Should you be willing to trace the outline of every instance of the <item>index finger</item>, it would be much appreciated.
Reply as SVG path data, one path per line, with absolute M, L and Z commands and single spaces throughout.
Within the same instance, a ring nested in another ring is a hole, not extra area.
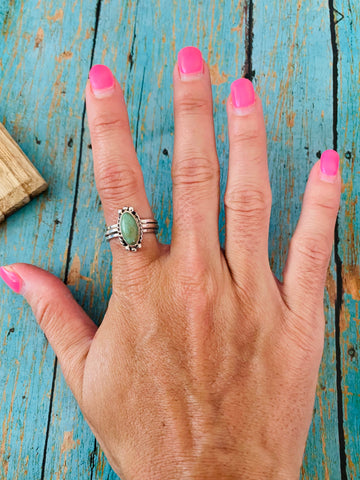
M 92 147 L 96 185 L 102 202 L 106 224 L 109 226 L 117 223 L 118 210 L 131 205 L 142 219 L 153 218 L 153 214 L 146 195 L 141 167 L 138 161 L 132 139 L 124 97 L 122 89 L 109 68 L 103 65 L 95 65 L 90 71 L 86 89 L 86 104 Z M 141 252 L 132 253 L 125 250 L 116 237 L 109 241 L 115 258 L 143 257 L 147 253 L 151 257 L 159 253 L 157 240 L 155 234 L 147 234 Z

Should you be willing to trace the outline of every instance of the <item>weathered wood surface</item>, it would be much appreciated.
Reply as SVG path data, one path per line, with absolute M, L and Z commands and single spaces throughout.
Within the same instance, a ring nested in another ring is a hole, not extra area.
M 338 72 L 338 86 L 336 94 L 338 109 L 336 113 L 337 123 L 335 142 L 343 159 L 343 185 L 342 207 L 339 218 L 339 242 L 338 253 L 342 276 L 343 301 L 338 329 L 338 364 L 340 373 L 339 380 L 342 394 L 341 399 L 342 421 L 340 425 L 340 437 L 343 448 L 342 463 L 347 472 L 349 479 L 360 479 L 360 315 L 359 311 L 360 295 L 360 207 L 358 203 L 359 190 L 360 134 L 360 6 L 358 1 L 340 0 L 337 4 L 337 8 L 345 17 L 337 24 Z
M 360 298 L 358 182 L 359 162 L 359 98 L 360 4 L 356 1 L 299 0 L 290 2 L 283 0 L 211 0 L 203 2 L 157 0 L 62 2 L 55 0 L 0 1 L 1 54 L 0 61 L 0 119 L 49 184 L 49 190 L 7 220 L 0 228 L 0 261 L 2 265 L 17 261 L 33 263 L 50 270 L 66 281 L 77 299 L 97 322 L 101 322 L 111 290 L 111 252 L 102 237 L 104 223 L 93 177 L 91 147 L 84 111 L 83 91 L 91 64 L 103 62 L 112 68 L 125 90 L 134 140 L 144 173 L 148 195 L 160 224 L 161 240 L 169 243 L 171 228 L 171 184 L 170 173 L 173 142 L 171 75 L 177 51 L 183 46 L 192 44 L 200 47 L 212 70 L 217 145 L 222 172 L 221 191 L 225 189 L 228 151 L 224 102 L 232 80 L 245 73 L 250 74 L 263 101 L 267 123 L 270 173 L 273 191 L 273 205 L 270 238 L 270 257 L 275 272 L 279 273 L 284 263 L 289 239 L 297 221 L 307 175 L 320 150 L 336 146 L 341 154 L 344 183 L 335 256 L 329 271 L 325 305 L 327 322 L 325 347 L 314 411 L 302 472 L 303 479 L 360 479 L 360 391 L 359 360 L 360 333 L 358 303 Z M 116 479 L 77 407 L 45 338 L 36 325 L 30 310 L 21 298 L 0 284 L 0 479 Z M 222 208 L 219 225 L 225 225 Z

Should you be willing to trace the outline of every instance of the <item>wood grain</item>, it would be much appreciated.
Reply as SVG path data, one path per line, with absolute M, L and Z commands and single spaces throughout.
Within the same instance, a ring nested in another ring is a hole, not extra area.
M 337 5 L 335 39 L 339 58 L 334 57 L 328 2 L 320 0 L 286 2 L 282 0 L 253 0 L 253 25 L 249 22 L 251 10 L 249 0 L 210 0 L 206 2 L 153 0 L 66 2 L 58 0 L 16 0 L 0 6 L 0 43 L 2 48 L 0 86 L 0 119 L 49 184 L 48 191 L 11 216 L 0 228 L 0 261 L 2 265 L 18 261 L 33 263 L 50 270 L 65 281 L 79 302 L 97 323 L 101 323 L 111 291 L 111 252 L 103 237 L 104 222 L 93 176 L 91 143 L 85 118 L 83 92 L 91 63 L 106 63 L 114 72 L 124 88 L 134 141 L 143 170 L 148 196 L 160 225 L 160 240 L 171 241 L 171 162 L 173 150 L 172 71 L 177 51 L 184 45 L 196 45 L 201 49 L 212 73 L 216 136 L 221 172 L 221 193 L 225 191 L 228 153 L 225 104 L 231 82 L 245 73 L 252 74 L 255 86 L 263 101 L 268 133 L 269 164 L 273 196 L 269 254 L 274 271 L 280 276 L 291 235 L 296 225 L 307 176 L 320 151 L 338 144 L 343 166 L 343 202 L 339 217 L 338 259 L 329 268 L 325 302 L 326 318 L 326 337 L 314 411 L 302 472 L 302 479 L 359 479 L 360 430 L 359 331 L 359 214 L 357 201 L 359 182 L 359 46 L 360 3 L 352 0 L 338 0 Z M 0 478 L 39 480 L 117 479 L 85 422 L 55 360 L 53 353 L 24 301 L 0 284 Z M 221 242 L 225 240 L 223 204 L 219 220 Z M 343 301 L 340 318 L 335 315 L 335 304 Z M 340 265 L 343 285 L 337 279 Z M 338 69 L 334 78 L 334 60 Z
M 339 327 L 339 364 L 341 368 L 341 375 L 339 379 L 342 395 L 342 425 L 343 445 L 344 449 L 342 461 L 344 474 L 350 480 L 360 479 L 360 309 L 360 212 L 359 197 L 360 183 L 359 178 L 360 164 L 360 6 L 358 1 L 340 1 L 336 4 L 335 21 L 336 44 L 338 51 L 338 85 L 336 98 L 337 130 L 337 146 L 342 159 L 342 171 L 343 185 L 342 204 L 339 216 L 339 244 L 338 251 L 341 270 L 343 295 L 341 307 Z
M 47 184 L 32 164 L 25 154 L 13 139 L 1 122 L 0 124 L 0 222 L 30 201 L 30 199 L 36 196 L 47 189 Z
M 64 280 L 65 275 L 75 193 L 75 175 L 78 163 L 83 109 L 84 105 L 83 92 L 88 74 L 93 44 L 96 2 L 75 1 L 71 2 L 27 0 L 8 2 L 5 10 L 0 6 L 1 58 L 0 95 L 0 119 L 14 138 L 49 184 L 49 189 L 10 217 L 0 227 L 0 261 L 2 265 L 18 261 L 32 263 L 49 270 Z M 54 446 L 47 443 L 48 419 L 51 414 L 54 359 L 54 354 L 36 323 L 31 311 L 22 298 L 11 293 L 4 285 L 0 285 L 0 383 L 1 387 L 0 406 L 0 478 L 16 480 L 49 480 L 43 476 L 47 450 L 51 451 Z M 89 478 L 90 465 L 88 459 L 93 446 L 87 451 L 85 442 L 78 445 L 77 438 L 73 437 L 82 460 L 77 467 L 75 462 L 65 469 L 63 462 L 53 467 L 61 478 Z M 60 451 L 64 434 L 58 444 Z M 68 412 L 64 402 L 64 416 Z M 78 412 L 73 423 L 78 423 Z M 72 429 L 66 424 L 66 431 Z

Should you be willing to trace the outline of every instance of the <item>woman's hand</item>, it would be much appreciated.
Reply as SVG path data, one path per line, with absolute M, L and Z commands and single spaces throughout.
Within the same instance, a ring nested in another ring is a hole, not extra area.
M 268 259 L 268 237 L 271 197 L 267 163 L 266 136 L 261 102 L 246 79 L 234 81 L 227 103 L 230 149 L 228 183 L 225 196 L 226 226 L 225 250 L 220 249 L 218 232 L 219 196 L 219 166 L 215 145 L 209 70 L 197 49 L 190 47 L 181 50 L 174 71 L 175 140 L 172 170 L 173 186 L 173 226 L 171 246 L 161 245 L 153 234 L 144 234 L 143 247 L 135 253 L 125 250 L 117 239 L 110 240 L 113 257 L 113 291 L 103 323 L 98 329 L 71 296 L 66 286 L 57 278 L 34 266 L 18 263 L 1 270 L 1 275 L 14 290 L 24 295 L 59 359 L 65 377 L 86 419 L 114 469 L 124 480 L 177 479 L 298 479 L 311 418 L 324 335 L 323 293 L 340 196 L 340 179 L 337 153 L 328 150 L 313 167 L 307 184 L 301 216 L 290 246 L 282 284 L 272 275 Z M 151 218 L 152 212 L 145 193 L 142 175 L 132 141 L 123 94 L 120 86 L 106 67 L 94 66 L 86 89 L 87 110 L 93 150 L 95 175 L 107 225 L 116 223 L 118 210 L 125 206 L 133 206 L 142 218 Z

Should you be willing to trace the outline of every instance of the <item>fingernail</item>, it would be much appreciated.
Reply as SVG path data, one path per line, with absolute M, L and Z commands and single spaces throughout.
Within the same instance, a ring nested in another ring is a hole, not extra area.
M 242 116 L 249 114 L 253 109 L 255 105 L 255 93 L 252 82 L 245 78 L 241 78 L 234 81 L 231 85 L 231 97 L 234 110 L 237 115 Z
M 6 268 L 2 267 L 0 269 L 0 276 L 8 286 L 9 287 L 16 293 L 20 293 L 22 285 L 22 280 L 15 272 L 7 270 Z
M 89 78 L 94 96 L 98 98 L 101 98 L 109 96 L 113 93 L 115 84 L 114 77 L 111 71 L 107 66 L 103 65 L 94 65 L 91 69 L 89 73 Z
M 327 150 L 322 153 L 320 161 L 320 178 L 324 181 L 331 183 L 335 182 L 339 167 L 339 157 L 338 153 L 334 150 Z
M 188 46 L 190 47 L 185 47 L 179 51 L 178 56 L 178 66 L 181 80 L 192 80 L 202 75 L 204 71 L 203 64 L 203 60 L 201 51 L 197 47 Z

